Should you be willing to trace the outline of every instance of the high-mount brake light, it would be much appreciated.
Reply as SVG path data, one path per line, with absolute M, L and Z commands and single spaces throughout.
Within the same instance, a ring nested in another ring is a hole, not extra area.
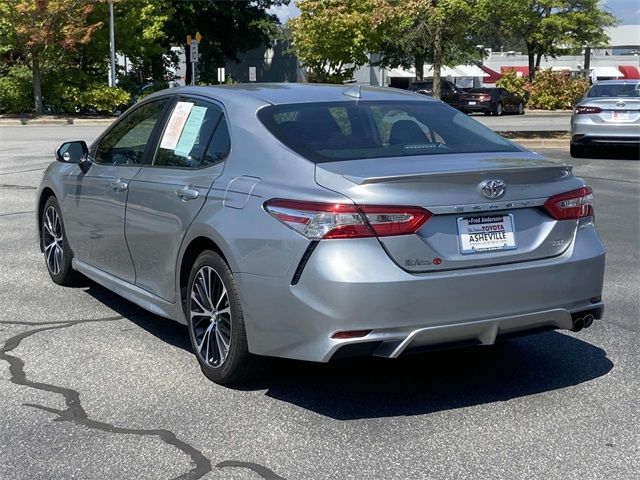
M 579 106 L 575 107 L 575 113 L 578 114 L 591 114 L 600 113 L 602 112 L 602 108 L 598 107 L 590 106 Z
M 331 239 L 357 238 L 411 234 L 415 233 L 432 215 L 429 211 L 419 207 L 395 206 L 359 206 L 347 204 L 311 202 L 282 199 L 272 199 L 264 203 L 265 210 L 285 225 L 312 240 Z
M 591 187 L 584 187 L 579 189 L 550 197 L 544 204 L 544 207 L 551 216 L 557 220 L 576 219 L 593 216 L 594 215 L 593 204 L 593 195 Z

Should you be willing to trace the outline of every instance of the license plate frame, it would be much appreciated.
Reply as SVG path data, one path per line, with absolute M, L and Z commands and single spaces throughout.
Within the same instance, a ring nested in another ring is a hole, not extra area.
M 630 121 L 630 111 L 612 111 L 611 113 L 610 120 L 613 121 Z
M 462 217 L 458 217 L 457 222 L 457 233 L 460 253 L 464 255 L 497 252 L 516 249 L 517 245 L 515 230 L 515 224 L 513 214 L 501 214 L 497 215 L 479 215 Z

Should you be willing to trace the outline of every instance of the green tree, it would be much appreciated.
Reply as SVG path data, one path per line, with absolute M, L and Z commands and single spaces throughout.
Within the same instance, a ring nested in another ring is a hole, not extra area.
M 555 57 L 563 52 L 572 48 L 588 46 L 599 46 L 607 43 L 607 37 L 604 31 L 604 27 L 616 25 L 617 20 L 613 15 L 600 9 L 599 0 L 478 0 L 477 9 L 482 12 L 484 17 L 490 21 L 490 25 L 504 37 L 519 36 L 524 39 L 528 56 L 529 76 L 533 79 L 543 57 Z
M 442 66 L 468 62 L 473 59 L 479 59 L 480 53 L 473 43 L 471 34 L 477 22 L 471 0 L 377 0 L 374 12 L 374 23 L 376 27 L 374 37 L 379 39 L 374 48 L 382 53 L 381 64 L 391 67 L 415 67 L 416 80 L 423 80 L 424 74 L 423 67 L 426 61 L 431 61 L 433 68 L 433 96 L 440 99 L 440 71 Z
M 0 26 L 0 44 L 6 49 L 10 49 L 13 55 L 20 58 L 31 69 L 33 80 L 34 106 L 36 113 L 43 113 L 42 80 L 43 72 L 59 63 L 67 52 L 75 50 L 78 46 L 89 42 L 95 30 L 101 26 L 101 22 L 89 23 L 88 18 L 94 7 L 94 2 L 87 0 L 0 0 L 0 10 L 3 20 Z
M 302 64 L 309 70 L 311 81 L 330 83 L 340 83 L 351 78 L 355 69 L 369 62 L 367 52 L 372 42 L 372 25 L 375 0 L 300 0 L 295 3 L 300 11 L 300 16 L 289 20 L 287 25 L 293 41 L 293 50 Z
M 164 76 L 163 54 L 165 50 L 163 43 L 165 36 L 164 29 L 173 12 L 170 4 L 164 0 L 114 0 L 115 47 L 117 52 L 125 56 L 129 63 L 128 68 L 136 72 L 137 79 L 136 83 L 140 83 L 144 78 L 153 76 L 159 79 Z M 109 33 L 106 23 L 109 17 L 108 8 L 108 2 L 102 1 L 96 4 L 89 17 L 89 21 L 96 22 L 105 21 L 105 26 L 94 33 L 91 42 L 78 49 L 76 62 L 80 64 L 83 70 L 106 78 L 106 71 L 109 59 Z
M 272 36 L 276 34 L 280 25 L 276 16 L 266 12 L 270 7 L 289 2 L 286 0 L 223 1 L 209 0 L 191 1 L 171 0 L 165 3 L 171 6 L 172 13 L 164 28 L 165 37 L 162 43 L 167 50 L 169 46 L 184 45 L 188 51 L 189 47 L 186 43 L 186 36 L 200 32 L 203 37 L 200 47 L 199 75 L 202 82 L 215 82 L 217 78 L 217 68 L 223 66 L 229 60 L 237 60 L 237 54 L 257 47 L 263 44 L 270 45 Z

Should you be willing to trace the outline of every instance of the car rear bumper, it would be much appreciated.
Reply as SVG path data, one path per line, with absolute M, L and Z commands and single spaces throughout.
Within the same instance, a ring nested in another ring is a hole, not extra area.
M 575 145 L 602 145 L 606 144 L 617 145 L 640 145 L 640 124 L 636 123 L 610 123 L 596 122 L 592 120 L 585 115 L 585 118 L 576 118 L 583 116 L 578 115 L 573 118 L 571 129 L 571 143 Z
M 471 113 L 476 112 L 493 112 L 495 106 L 490 102 L 485 102 L 479 103 L 475 105 L 470 105 L 464 102 L 461 102 L 460 108 L 463 112 L 467 112 Z
M 623 136 L 583 134 L 576 134 L 571 137 L 571 143 L 575 145 L 590 146 L 608 145 L 617 146 L 640 146 L 640 135 L 635 136 L 631 135 Z
M 291 277 L 275 278 L 243 273 L 235 274 L 239 285 L 251 353 L 325 362 L 335 357 L 368 354 L 394 358 L 405 352 L 426 347 L 457 344 L 493 344 L 496 338 L 547 329 L 569 329 L 572 325 L 572 314 L 592 310 L 600 317 L 603 305 L 600 301 L 604 271 L 604 248 L 592 224 L 583 221 L 572 245 L 558 257 L 515 264 L 424 274 L 410 274 L 392 263 L 375 238 L 320 242 L 308 261 L 296 285 L 291 285 Z M 367 336 L 351 339 L 332 339 L 334 333 L 355 330 L 372 330 Z

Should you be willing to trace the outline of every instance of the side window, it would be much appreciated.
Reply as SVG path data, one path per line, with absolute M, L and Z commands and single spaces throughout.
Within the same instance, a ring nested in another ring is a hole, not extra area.
M 209 158 L 210 143 L 214 143 L 218 131 L 222 128 L 226 129 L 226 124 L 222 127 L 223 119 L 223 113 L 220 107 L 211 103 L 189 98 L 181 98 L 174 107 L 163 132 L 153 165 L 162 167 L 185 168 L 201 168 L 220 161 Z M 228 131 L 226 135 L 228 141 Z
M 223 115 L 215 131 L 207 149 L 202 166 L 209 166 L 224 161 L 229 154 L 231 146 L 229 133 L 226 119 Z
M 94 151 L 94 160 L 101 164 L 124 165 L 135 165 L 143 163 L 143 154 L 156 124 L 169 100 L 168 98 L 155 101 L 142 105 L 115 124 L 100 141 Z

